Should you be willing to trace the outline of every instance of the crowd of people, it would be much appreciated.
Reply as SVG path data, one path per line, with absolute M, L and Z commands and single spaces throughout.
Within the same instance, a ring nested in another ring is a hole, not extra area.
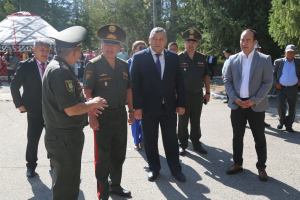
M 71 27 L 51 36 L 56 42 L 56 53 L 49 61 L 51 46 L 50 40 L 43 38 L 36 39 L 33 50 L 34 57 L 20 62 L 11 85 L 11 92 L 15 106 L 22 112 L 27 112 L 28 126 L 28 140 L 26 152 L 27 170 L 26 174 L 28 178 L 34 177 L 38 159 L 37 155 L 38 145 L 42 131 L 45 127 L 45 145 L 50 163 L 54 170 L 53 189 L 53 199 L 77 199 L 79 192 L 81 164 L 81 157 L 84 144 L 83 128 L 88 125 L 94 130 L 95 150 L 95 174 L 97 181 L 97 194 L 99 199 L 108 199 L 111 193 L 130 198 L 131 192 L 121 187 L 122 167 L 126 156 L 127 134 L 127 123 L 131 126 L 135 150 L 145 150 L 149 169 L 147 180 L 153 183 L 159 175 L 161 167 L 158 150 L 158 137 L 160 128 L 167 161 L 172 176 L 179 182 L 185 182 L 186 180 L 178 157 L 187 153 L 188 142 L 190 138 L 194 151 L 203 154 L 209 153 L 200 143 L 201 133 L 200 122 L 202 106 L 210 102 L 210 81 L 213 77 L 213 71 L 216 66 L 216 59 L 214 55 L 207 56 L 197 51 L 198 43 L 203 37 L 196 29 L 188 29 L 182 34 L 185 50 L 178 54 L 178 45 L 174 42 L 167 43 L 167 33 L 163 28 L 157 27 L 151 30 L 149 37 L 149 48 L 145 41 L 138 40 L 132 44 L 132 58 L 121 47 L 120 43 L 126 39 L 125 30 L 115 25 L 105 25 L 97 31 L 98 37 L 102 40 L 100 53 L 99 49 L 82 51 L 82 43 L 87 35 L 86 29 L 79 26 Z M 295 118 L 298 86 L 300 85 L 300 59 L 295 56 L 296 49 L 294 45 L 288 45 L 285 50 L 286 57 L 276 60 L 273 69 L 271 57 L 256 51 L 257 33 L 250 28 L 241 33 L 240 42 L 241 52 L 231 55 L 231 49 L 225 49 L 224 54 L 226 58 L 222 72 L 222 76 L 228 96 L 228 106 L 231 110 L 231 120 L 233 132 L 233 165 L 225 172 L 230 175 L 243 171 L 243 139 L 247 121 L 250 126 L 255 142 L 257 157 L 258 178 L 262 181 L 268 181 L 266 170 L 267 151 L 265 133 L 265 112 L 269 107 L 267 95 L 274 83 L 277 89 L 278 111 L 280 120 L 277 128 L 282 129 L 284 124 L 288 132 L 294 132 L 292 125 Z M 285 116 L 286 100 L 289 106 L 289 115 Z M 23 86 L 23 94 L 18 90 Z M 83 84 L 78 80 L 83 78 Z

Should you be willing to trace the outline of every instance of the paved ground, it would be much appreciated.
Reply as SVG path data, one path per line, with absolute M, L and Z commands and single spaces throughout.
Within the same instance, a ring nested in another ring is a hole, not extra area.
M 147 182 L 147 164 L 144 151 L 134 151 L 133 146 L 133 141 L 130 128 L 128 128 L 128 143 L 127 154 L 123 169 L 122 186 L 132 192 L 132 199 L 142 200 L 146 199 L 153 200 L 209 199 L 243 199 L 248 200 L 257 199 L 300 200 L 300 173 L 299 169 L 300 163 L 299 153 L 300 149 L 300 133 L 288 133 L 284 131 L 279 131 L 275 128 L 278 122 L 275 98 L 270 99 L 272 108 L 266 113 L 266 121 L 271 124 L 271 128 L 266 129 L 266 135 L 268 147 L 267 173 L 270 177 L 268 182 L 264 183 L 258 180 L 256 167 L 256 156 L 253 138 L 248 126 L 245 136 L 244 145 L 244 172 L 229 176 L 225 172 L 228 167 L 232 165 L 232 130 L 229 117 L 230 109 L 219 99 L 213 99 L 208 105 L 204 106 L 201 121 L 202 136 L 201 140 L 208 151 L 208 155 L 201 155 L 194 152 L 190 143 L 187 155 L 181 158 L 182 167 L 187 179 L 187 183 L 181 183 L 175 180 L 171 175 L 166 162 L 162 143 L 160 138 L 159 145 L 162 167 L 161 174 L 155 182 Z M 8 86 L 0 87 L 0 189 L 0 200 L 21 200 L 25 199 L 38 200 L 51 200 L 52 171 L 49 166 L 49 161 L 46 157 L 46 152 L 43 139 L 43 133 L 39 148 L 39 159 L 36 171 L 38 175 L 31 179 L 26 178 L 25 154 L 26 144 L 26 133 L 27 129 L 26 114 L 21 114 L 15 109 L 11 99 Z M 80 192 L 79 200 L 96 200 L 96 181 L 94 175 L 93 150 L 94 150 L 92 129 L 85 127 L 85 144 L 83 153 Z M 293 129 L 300 131 L 300 110 L 297 110 L 297 117 Z M 111 199 L 117 200 L 124 199 L 112 194 Z

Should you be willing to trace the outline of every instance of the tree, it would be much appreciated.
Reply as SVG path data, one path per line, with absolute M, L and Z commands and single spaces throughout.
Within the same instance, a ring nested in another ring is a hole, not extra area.
M 300 4 L 299 0 L 273 0 L 272 3 L 271 13 L 269 19 L 270 22 L 269 27 L 269 33 L 280 46 L 284 47 L 289 44 L 294 44 L 299 50 L 300 46 Z

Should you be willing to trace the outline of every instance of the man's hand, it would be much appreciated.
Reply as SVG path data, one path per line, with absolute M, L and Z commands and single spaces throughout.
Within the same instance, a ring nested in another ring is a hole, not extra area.
M 176 107 L 176 112 L 174 112 L 180 114 L 178 115 L 183 115 L 185 112 L 185 108 L 181 107 Z
M 128 121 L 129 125 L 133 125 L 134 123 L 134 113 L 133 112 L 129 112 L 129 117 Z
M 208 103 L 210 99 L 210 94 L 205 94 L 203 98 L 204 100 L 205 98 L 207 103 Z
M 108 107 L 107 102 L 104 98 L 98 97 L 96 97 L 89 101 L 90 102 L 98 104 L 96 106 L 97 109 L 104 110 L 103 106 L 104 107 Z
M 18 108 L 20 112 L 26 112 L 26 110 L 24 106 L 22 106 Z
M 247 108 L 243 101 L 242 100 L 238 98 L 238 100 L 237 98 L 234 102 L 239 105 L 239 106 L 243 108 Z
M 250 99 L 246 101 L 244 101 L 244 105 L 248 106 L 249 107 L 253 106 L 254 104 L 254 102 Z
M 282 85 L 279 83 L 278 83 L 274 86 L 278 89 L 282 89 Z M 298 83 L 299 85 L 299 82 Z
M 94 114 L 94 110 L 91 110 L 89 113 L 89 123 L 90 127 L 94 130 L 99 130 L 99 123 L 97 118 Z
M 224 79 L 224 75 L 222 75 L 222 79 Z
M 142 109 L 138 109 L 136 110 L 135 111 L 134 116 L 137 120 L 141 120 L 142 118 Z
M 300 79 L 297 84 L 297 86 L 300 86 Z

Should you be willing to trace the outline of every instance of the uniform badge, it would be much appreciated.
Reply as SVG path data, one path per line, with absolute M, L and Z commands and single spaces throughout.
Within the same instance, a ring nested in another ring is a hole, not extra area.
M 70 69 L 62 62 L 60 62 L 60 65 L 63 69 L 68 70 Z
M 194 35 L 190 35 L 189 39 L 190 38 L 194 38 Z
M 99 76 L 107 76 L 107 74 L 102 74 Z
M 89 70 L 86 72 L 86 78 L 87 80 L 91 78 L 92 74 L 93 71 Z
M 65 80 L 66 88 L 70 93 L 73 93 L 75 90 L 75 88 L 72 80 Z
M 109 83 L 105 82 L 105 86 L 109 85 L 107 84 Z
M 129 77 L 127 76 L 129 75 L 125 72 L 122 72 L 123 76 Z
M 109 27 L 109 31 L 111 32 L 115 32 L 116 31 L 116 27 L 112 25 L 110 26 Z
M 192 28 L 190 31 L 190 34 L 194 34 L 194 30 Z

